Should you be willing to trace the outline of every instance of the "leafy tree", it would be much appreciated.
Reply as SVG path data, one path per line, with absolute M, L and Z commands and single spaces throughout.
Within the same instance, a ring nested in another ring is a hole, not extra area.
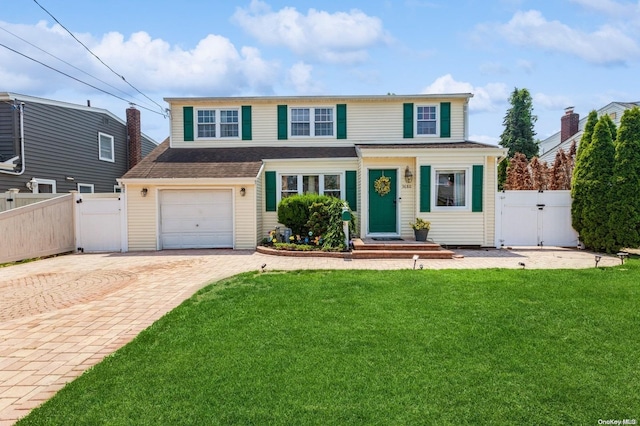
M 526 88 L 521 89 L 515 88 L 509 99 L 511 106 L 504 117 L 503 124 L 505 128 L 500 138 L 500 145 L 509 149 L 509 157 L 513 157 L 518 152 L 523 153 L 528 160 L 538 154 L 538 145 L 534 139 L 535 134 L 534 125 L 537 120 L 537 116 L 533 115 L 533 107 L 531 95 Z
M 572 226 L 580 235 L 583 227 L 582 218 L 582 213 L 584 208 L 585 198 L 581 192 L 586 187 L 582 184 L 575 185 L 577 181 L 584 181 L 583 175 L 587 172 L 584 163 L 581 159 L 584 153 L 591 143 L 593 133 L 598 120 L 597 112 L 593 109 L 588 116 L 579 145 L 576 151 L 575 161 L 575 165 L 572 176 L 571 187 L 572 204 L 571 208 Z
M 551 176 L 549 185 L 551 190 L 565 190 L 570 189 L 571 179 L 571 173 L 572 163 L 570 157 L 565 154 L 563 149 L 561 148 L 557 151 L 554 163 L 550 172 Z
M 498 169 L 497 173 L 498 177 L 498 190 L 501 191 L 505 189 L 505 185 L 507 178 L 507 171 L 509 164 L 508 158 L 504 158 L 498 165 Z
M 579 160 L 582 171 L 580 177 L 574 180 L 575 193 L 580 197 L 579 201 L 582 207 L 580 220 L 581 226 L 579 234 L 586 247 L 600 251 L 613 252 L 619 248 L 609 225 L 609 216 L 611 211 L 612 193 L 612 182 L 615 152 L 611 130 L 611 118 L 607 115 L 603 115 L 598 121 L 593 131 L 591 141 L 583 152 Z
M 620 246 L 633 248 L 640 247 L 640 185 L 640 108 L 636 108 L 625 111 L 621 119 L 615 146 L 615 165 L 614 163 L 611 214 L 608 221 L 612 230 L 616 241 Z

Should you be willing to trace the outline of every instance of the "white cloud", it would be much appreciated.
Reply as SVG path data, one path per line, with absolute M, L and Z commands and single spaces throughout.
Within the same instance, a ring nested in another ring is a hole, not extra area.
M 477 27 L 477 31 L 486 34 L 496 33 L 508 42 L 521 46 L 540 48 L 548 51 L 568 54 L 576 56 L 588 62 L 596 64 L 607 64 L 624 63 L 630 60 L 640 58 L 640 47 L 636 41 L 615 26 L 607 24 L 592 32 L 586 32 L 575 29 L 557 20 L 548 21 L 539 11 L 532 10 L 524 12 L 520 11 L 515 13 L 511 20 L 505 24 L 497 25 L 482 25 Z
M 389 43 L 391 39 L 384 29 L 381 20 L 367 15 L 360 10 L 354 9 L 348 12 L 337 12 L 332 14 L 325 11 L 310 9 L 305 16 L 292 7 L 286 7 L 274 13 L 267 4 L 259 0 L 253 0 L 248 8 L 238 8 L 233 17 L 234 21 L 263 44 L 277 46 L 284 46 L 300 57 L 331 63 L 359 63 L 368 59 L 368 48 Z
M 313 67 L 303 62 L 298 62 L 291 67 L 288 73 L 288 77 L 287 79 L 290 85 L 292 85 L 297 94 L 304 95 L 309 95 L 321 93 L 321 88 L 318 83 L 315 82 L 312 75 Z
M 536 65 L 534 62 L 522 59 L 521 59 L 517 61 L 516 66 L 523 71 L 528 74 L 532 74 L 536 67 Z
M 100 59 L 142 92 L 153 92 L 190 94 L 227 95 L 247 93 L 271 93 L 273 85 L 278 82 L 279 64 L 262 59 L 258 49 L 250 47 L 236 48 L 230 40 L 220 35 L 208 35 L 192 49 L 183 49 L 160 39 L 154 39 L 145 32 L 134 33 L 128 38 L 116 31 L 104 35 L 99 39 L 87 34 L 76 34 Z M 0 41 L 27 55 L 75 77 L 111 92 L 113 89 L 83 73 L 47 55 L 43 51 L 48 52 L 84 71 L 128 93 L 135 91 L 105 67 L 57 25 L 49 26 L 42 22 L 34 26 L 18 25 L 2 23 L 2 27 L 38 46 L 40 50 L 5 32 L 0 32 Z M 49 93 L 59 86 L 81 86 L 43 66 L 19 57 L 3 48 L 0 52 L 0 75 L 11 75 L 12 85 L 17 85 L 22 90 L 34 93 L 49 87 Z M 95 90 L 84 87 L 80 89 L 92 92 Z
M 532 96 L 532 101 L 535 108 L 541 108 L 549 110 L 561 110 L 567 107 L 572 105 L 572 101 L 565 96 L 559 95 L 548 95 L 541 93 L 537 93 Z
M 475 87 L 470 83 L 457 81 L 449 74 L 439 77 L 430 85 L 425 88 L 422 93 L 444 94 L 459 93 L 470 93 L 474 94 L 469 103 L 470 112 L 492 112 L 497 110 L 499 106 L 505 104 L 509 97 L 509 93 L 505 84 L 501 83 L 490 83 L 482 87 Z

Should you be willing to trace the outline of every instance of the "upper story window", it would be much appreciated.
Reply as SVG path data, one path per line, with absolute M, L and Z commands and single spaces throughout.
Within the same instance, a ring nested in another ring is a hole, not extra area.
M 436 106 L 417 106 L 416 117 L 417 122 L 416 131 L 417 135 L 437 135 L 437 110 Z
M 115 162 L 114 143 L 114 137 L 110 135 L 104 133 L 98 132 L 99 152 L 99 159 L 104 161 Z
M 239 109 L 202 109 L 197 111 L 197 138 L 239 138 Z
M 94 193 L 94 185 L 92 184 L 88 184 L 78 183 L 77 185 L 77 189 L 79 193 Z
M 334 108 L 330 107 L 322 107 L 320 108 L 291 108 L 290 134 L 292 137 L 301 136 L 334 136 Z

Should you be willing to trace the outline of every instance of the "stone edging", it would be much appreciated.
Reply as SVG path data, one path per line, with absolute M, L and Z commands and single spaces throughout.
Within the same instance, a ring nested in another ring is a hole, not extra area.
M 351 258 L 351 252 L 338 252 L 314 251 L 305 251 L 283 250 L 277 250 L 269 247 L 261 246 L 257 246 L 256 251 L 263 254 L 279 256 L 300 257 L 317 257 L 340 258 Z

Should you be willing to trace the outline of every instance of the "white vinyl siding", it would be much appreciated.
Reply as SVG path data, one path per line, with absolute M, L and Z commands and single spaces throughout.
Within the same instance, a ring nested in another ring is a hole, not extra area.
M 156 192 L 154 188 L 149 188 L 146 197 L 141 196 L 142 185 L 127 185 L 125 189 L 126 193 L 127 207 L 127 223 L 128 249 L 131 251 L 145 251 L 158 249 L 157 240 L 157 205 Z
M 309 105 L 307 100 L 302 103 L 293 99 L 275 99 L 271 102 L 267 99 L 256 98 L 256 103 L 248 99 L 240 99 L 237 105 L 230 105 L 227 97 L 220 106 L 212 101 L 195 99 L 191 102 L 171 105 L 171 147 L 238 147 L 238 141 L 232 138 L 202 139 L 195 138 L 193 142 L 185 142 L 183 131 L 183 105 L 193 106 L 195 112 L 199 109 L 239 109 L 243 105 L 252 105 L 252 141 L 242 141 L 242 146 L 338 146 L 353 145 L 354 141 L 361 143 L 401 143 L 401 144 L 425 142 L 459 142 L 464 140 L 464 99 L 439 98 L 422 101 L 418 99 L 401 99 L 396 102 L 353 100 L 340 98 L 330 101 L 323 99 L 321 105 Z M 438 135 L 425 138 L 403 139 L 403 102 L 412 102 L 416 105 L 440 105 L 440 102 L 451 102 L 451 137 L 442 139 Z M 288 108 L 288 132 L 291 132 L 291 108 L 333 108 L 333 136 L 306 136 L 290 137 L 286 140 L 277 140 L 277 104 L 285 104 Z M 348 139 L 336 139 L 336 104 L 347 103 L 347 131 Z M 194 128 L 197 122 L 194 117 Z

